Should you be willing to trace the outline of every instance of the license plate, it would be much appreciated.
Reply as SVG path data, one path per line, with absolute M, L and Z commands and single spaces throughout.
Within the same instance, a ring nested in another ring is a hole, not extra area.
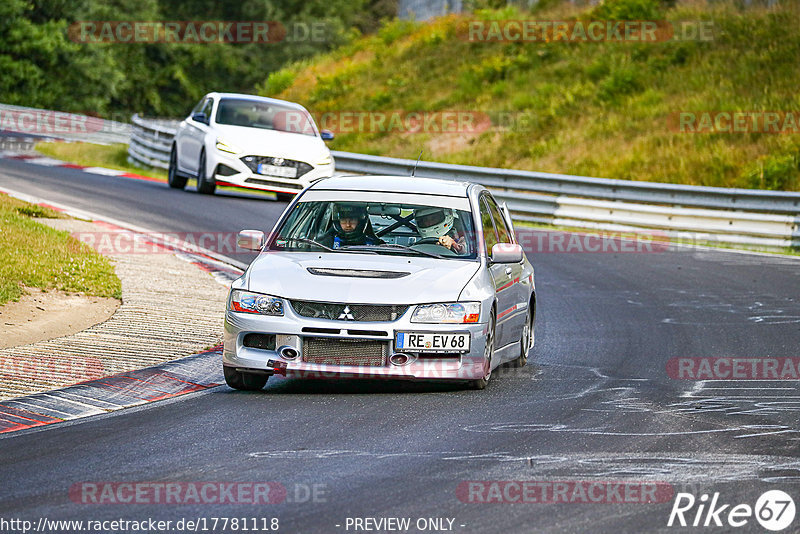
M 257 168 L 258 174 L 289 178 L 295 178 L 297 174 L 297 169 L 294 167 L 288 167 L 264 164 L 259 164 Z
M 399 332 L 396 335 L 395 346 L 396 350 L 400 350 L 426 352 L 468 352 L 470 348 L 471 335 L 467 333 L 431 333 Z

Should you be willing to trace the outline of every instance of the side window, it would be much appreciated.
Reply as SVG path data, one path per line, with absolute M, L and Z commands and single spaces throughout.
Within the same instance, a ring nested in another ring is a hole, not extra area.
M 214 104 L 213 98 L 209 98 L 204 105 L 202 111 L 206 116 L 210 122 L 213 105 L 213 102 Z
M 486 197 L 485 199 L 489 207 L 494 223 L 499 235 L 499 242 L 504 243 L 511 243 L 512 241 L 504 218 L 500 212 L 499 208 L 492 198 Z
M 498 237 L 492 220 L 492 216 L 487 206 L 485 197 L 482 197 L 480 204 L 480 214 L 484 237 L 484 244 L 486 253 L 490 258 L 492 248 L 498 241 Z
M 203 108 L 204 103 L 206 102 L 206 97 L 202 98 L 192 110 L 190 115 L 193 115 L 200 112 Z

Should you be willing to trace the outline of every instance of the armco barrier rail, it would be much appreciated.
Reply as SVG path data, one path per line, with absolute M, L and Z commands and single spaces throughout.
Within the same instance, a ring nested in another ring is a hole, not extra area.
M 132 130 L 129 124 L 112 120 L 96 118 L 80 114 L 76 114 L 5 104 L 0 104 L 0 129 L 9 137 L 27 137 L 44 140 L 82 141 L 100 144 L 128 143 Z
M 474 181 L 489 187 L 498 199 L 507 203 L 515 220 L 610 231 L 635 231 L 643 229 L 656 229 L 668 236 L 696 242 L 703 241 L 730 243 L 771 248 L 800 247 L 800 193 L 692 186 L 586 177 L 526 171 L 457 165 L 420 161 L 415 174 L 421 177 Z M 134 161 L 161 168 L 167 168 L 171 143 L 178 123 L 174 121 L 155 121 L 134 116 L 128 156 Z M 368 174 L 409 175 L 416 161 L 333 151 L 337 170 Z

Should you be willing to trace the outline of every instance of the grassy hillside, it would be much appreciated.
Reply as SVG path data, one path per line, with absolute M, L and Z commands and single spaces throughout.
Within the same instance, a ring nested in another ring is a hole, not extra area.
M 546 1 L 534 13 L 508 8 L 440 18 L 425 24 L 397 21 L 385 24 L 376 35 L 363 37 L 331 53 L 301 62 L 271 74 L 259 88 L 261 94 L 302 102 L 316 114 L 328 111 L 481 111 L 493 118 L 490 129 L 468 133 L 399 133 L 394 130 L 340 133 L 332 144 L 334 149 L 411 158 L 424 148 L 426 160 L 639 180 L 733 187 L 800 190 L 800 134 L 731 133 L 677 133 L 670 126 L 670 118 L 681 111 L 799 111 L 800 11 L 794 2 L 782 2 L 779 7 L 738 9 L 733 2 L 680 1 L 668 9 L 656 0 L 608 0 L 596 8 L 577 8 L 568 3 Z M 650 43 L 471 42 L 464 38 L 470 20 L 522 20 L 612 19 L 712 21 L 713 39 Z

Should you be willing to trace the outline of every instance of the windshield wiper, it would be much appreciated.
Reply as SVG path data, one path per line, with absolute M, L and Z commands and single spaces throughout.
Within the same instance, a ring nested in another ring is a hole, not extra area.
M 354 246 L 346 246 L 338 248 L 331 248 L 316 241 L 312 239 L 297 237 L 292 237 L 288 238 L 278 238 L 290 242 L 298 242 L 310 244 L 321 248 L 327 252 L 336 252 L 363 251 Z M 373 250 L 365 250 L 366 252 L 370 252 L 376 254 L 378 253 Z M 375 248 L 373 247 L 366 247 L 369 248 Z
M 354 245 L 341 247 L 347 249 L 356 249 L 358 250 L 387 248 L 406 251 L 425 256 L 432 257 L 439 259 L 443 258 L 443 256 L 434 253 L 422 251 L 403 245 L 386 243 L 379 245 Z
M 311 239 L 298 237 L 289 237 L 287 238 L 277 238 L 276 242 L 282 239 L 288 242 L 299 242 L 314 245 L 319 247 L 328 252 L 336 252 L 336 250 L 331 248 L 316 241 Z

